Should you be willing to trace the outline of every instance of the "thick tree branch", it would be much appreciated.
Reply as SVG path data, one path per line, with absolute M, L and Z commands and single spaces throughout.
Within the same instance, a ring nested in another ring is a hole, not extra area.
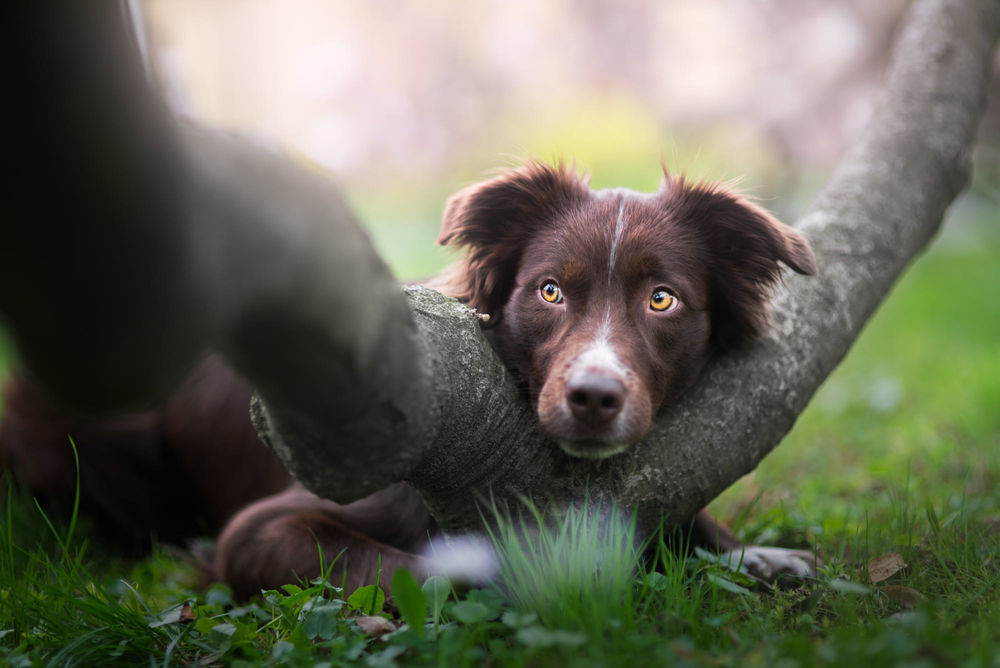
M 129 62 L 124 30 L 102 3 L 75 5 L 55 21 L 33 2 L 24 11 L 28 52 L 51 54 L 24 82 L 27 113 L 14 119 L 29 139 L 15 144 L 14 158 L 32 167 L 16 181 L 7 202 L 21 211 L 22 224 L 0 244 L 0 306 L 30 366 L 53 389 L 82 407 L 108 407 L 163 391 L 205 346 L 219 349 L 261 393 L 253 414 L 261 431 L 300 481 L 321 495 L 343 501 L 359 497 L 395 480 L 407 480 L 420 491 L 443 527 L 461 528 L 480 521 L 472 500 L 489 494 L 573 497 L 585 490 L 618 497 L 650 525 L 664 515 L 683 520 L 756 465 L 788 430 L 824 378 L 834 368 L 904 267 L 934 234 L 949 203 L 968 180 L 970 149 L 981 112 L 1000 20 L 1000 4 L 970 0 L 920 0 L 910 10 L 883 96 L 864 134 L 799 227 L 812 241 L 822 273 L 817 279 L 791 278 L 776 299 L 774 332 L 743 354 L 716 359 L 680 403 L 661 415 L 651 436 L 628 452 L 600 462 L 571 459 L 541 435 L 530 407 L 518 396 L 468 309 L 427 289 L 408 289 L 404 298 L 338 195 L 324 180 L 289 161 L 242 141 L 201 130 L 177 130 Z M 80 89 L 74 81 L 97 82 L 98 90 Z
M 542 436 L 527 405 L 517 398 L 509 382 L 496 382 L 503 370 L 477 333 L 474 320 L 458 306 L 421 289 L 408 291 L 422 337 L 435 368 L 435 411 L 441 415 L 438 434 L 407 478 L 418 489 L 444 527 L 472 526 L 480 520 L 472 500 L 489 495 L 508 497 L 512 490 L 535 497 L 571 498 L 583 492 L 609 494 L 638 511 L 642 522 L 651 527 L 663 517 L 685 520 L 742 475 L 752 470 L 788 431 L 822 381 L 835 368 L 903 269 L 937 231 L 945 210 L 969 179 L 971 147 L 983 108 L 1000 21 L 1000 7 L 994 3 L 931 0 L 915 3 L 903 28 L 883 94 L 866 129 L 799 226 L 813 244 L 822 273 L 815 278 L 790 277 L 775 299 L 774 329 L 768 338 L 741 354 L 716 359 L 693 389 L 661 416 L 649 437 L 626 453 L 598 463 L 570 458 Z M 322 495 L 341 499 L 342 482 L 334 473 L 336 455 L 311 489 Z M 295 470 L 296 452 L 281 453 Z
M 323 176 L 291 167 L 284 157 L 215 133 L 187 129 L 180 134 L 194 185 L 190 247 L 194 260 L 190 269 L 217 308 L 212 344 L 251 382 L 266 401 L 271 446 L 294 462 L 291 472 L 312 488 L 330 476 L 342 478 L 342 494 L 358 497 L 397 481 L 416 464 L 420 453 L 406 445 L 428 441 L 434 418 L 426 409 L 429 379 L 423 350 L 401 290 L 336 191 Z
M 177 385 L 206 338 L 205 304 L 178 258 L 186 254 L 182 228 L 173 224 L 182 214 L 187 175 L 170 122 L 159 98 L 151 94 L 117 5 L 106 3 L 75 3 L 57 8 L 38 2 L 18 6 L 4 23 L 5 77 L 12 92 L 3 112 L 10 169 L 4 183 L 4 220 L 0 242 L 0 311 L 7 319 L 23 357 L 54 392 L 84 409 L 119 407 Z

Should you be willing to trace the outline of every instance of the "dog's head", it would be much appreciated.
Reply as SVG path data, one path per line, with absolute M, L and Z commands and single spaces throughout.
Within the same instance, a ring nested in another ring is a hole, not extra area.
M 715 348 L 733 348 L 758 335 L 766 327 L 768 289 L 779 277 L 778 260 L 802 274 L 815 274 L 815 260 L 806 240 L 755 205 L 719 185 L 692 185 L 668 174 L 658 193 L 644 194 L 622 189 L 591 191 L 583 178 L 565 168 L 532 163 L 460 192 L 447 203 L 440 242 L 467 246 L 467 255 L 453 279 L 455 295 L 491 316 L 491 338 L 501 358 L 528 390 L 544 430 L 569 454 L 598 459 L 621 451 L 648 433 L 658 408 L 674 400 L 691 385 Z

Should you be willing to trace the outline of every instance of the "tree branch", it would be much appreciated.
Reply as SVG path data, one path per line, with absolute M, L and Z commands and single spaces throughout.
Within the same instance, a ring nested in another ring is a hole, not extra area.
M 482 340 L 472 315 L 454 303 L 420 288 L 407 291 L 428 358 L 434 366 L 432 410 L 441 417 L 432 443 L 409 443 L 422 451 L 421 462 L 404 477 L 418 489 L 440 523 L 450 529 L 475 526 L 481 520 L 472 500 L 490 495 L 503 498 L 519 492 L 536 498 L 570 499 L 584 492 L 610 495 L 639 512 L 640 521 L 651 527 L 664 517 L 683 522 L 741 476 L 751 471 L 790 429 L 818 387 L 840 361 L 903 269 L 936 233 L 948 205 L 969 180 L 971 147 L 983 108 L 1000 21 L 1000 7 L 994 3 L 924 0 L 913 5 L 901 34 L 883 94 L 868 125 L 798 228 L 811 239 L 821 272 L 817 278 L 791 277 L 775 297 L 772 333 L 742 354 L 716 358 L 680 402 L 660 415 L 653 433 L 626 453 L 598 462 L 570 458 L 541 435 L 531 410 L 503 377 L 502 366 Z M 347 452 L 333 455 L 307 485 L 320 495 L 344 501 L 345 482 L 336 472 L 336 460 Z M 280 451 L 298 477 L 297 450 Z
M 427 289 L 399 290 L 337 193 L 320 176 L 261 148 L 214 132 L 177 129 L 145 86 L 137 67 L 121 69 L 128 36 L 103 3 L 82 3 L 52 19 L 37 2 L 26 5 L 28 52 L 58 55 L 25 82 L 28 113 L 15 119 L 30 140 L 15 144 L 13 158 L 32 167 L 15 182 L 8 201 L 24 212 L 23 225 L 0 245 L 0 307 L 29 365 L 48 386 L 82 407 L 108 407 L 163 391 L 205 346 L 219 349 L 260 391 L 253 412 L 259 430 L 300 481 L 320 495 L 347 502 L 399 479 L 415 485 L 445 529 L 476 525 L 481 520 L 472 500 L 491 494 L 564 498 L 589 493 L 614 495 L 652 526 L 663 516 L 682 521 L 759 462 L 789 429 L 821 382 L 838 363 L 896 278 L 938 229 L 944 210 L 968 180 L 970 151 L 984 99 L 1000 22 L 1000 4 L 974 0 L 919 0 L 910 10 L 881 99 L 868 127 L 799 227 L 813 243 L 822 274 L 814 279 L 791 277 L 776 297 L 772 335 L 741 354 L 717 358 L 677 405 L 660 415 L 651 435 L 628 452 L 599 462 L 571 459 L 541 434 L 530 406 L 519 396 L 468 309 Z M 91 169 L 55 170 L 40 197 L 38 173 L 99 159 Z M 101 82 L 100 94 L 82 93 L 76 81 Z M 98 309 L 91 319 L 80 300 Z M 80 244 L 67 250 L 51 239 Z M 30 281 L 40 266 L 46 276 Z

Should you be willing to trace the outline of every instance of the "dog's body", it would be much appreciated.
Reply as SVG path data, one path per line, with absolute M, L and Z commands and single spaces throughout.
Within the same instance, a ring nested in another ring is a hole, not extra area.
M 694 186 L 668 176 L 658 194 L 642 194 L 624 190 L 593 191 L 570 170 L 531 164 L 460 192 L 447 205 L 440 241 L 467 247 L 466 258 L 432 285 L 491 315 L 487 336 L 535 407 L 543 429 L 568 455 L 592 458 L 611 456 L 644 437 L 659 410 L 689 388 L 713 352 L 735 347 L 757 336 L 766 325 L 767 289 L 779 278 L 778 260 L 800 273 L 816 273 L 812 253 L 801 237 L 746 200 L 715 186 Z M 241 506 L 219 535 L 213 569 L 242 598 L 298 577 L 314 577 L 321 569 L 317 541 L 327 562 L 342 554 L 350 587 L 371 576 L 380 555 L 383 569 L 404 565 L 422 571 L 419 549 L 436 526 L 414 491 L 401 483 L 348 506 L 319 499 L 295 485 L 283 491 L 288 475 L 248 430 L 245 399 L 249 390 L 216 361 L 209 360 L 199 373 L 223 383 L 193 380 L 159 412 L 145 417 L 145 450 L 170 463 L 176 491 L 203 510 L 202 527 L 211 529 Z M 42 403 L 19 383 L 9 393 L 7 413 L 0 431 L 0 455 L 18 462 L 62 461 L 55 474 L 28 471 L 31 484 L 66 494 L 71 480 L 64 434 L 73 429 L 37 409 Z M 140 501 L 141 488 L 118 494 L 119 484 L 139 485 L 155 466 L 118 464 L 135 460 L 122 438 L 99 459 L 95 455 L 110 443 L 100 431 L 75 434 L 81 457 L 84 504 L 105 516 L 160 504 L 158 499 Z M 726 552 L 743 549 L 737 539 L 703 512 L 687 528 L 691 542 Z M 763 576 L 770 570 L 809 572 L 802 554 L 753 549 L 744 553 L 746 564 Z M 117 521 L 120 530 L 133 532 L 141 522 Z M 184 537 L 185 527 L 171 527 L 169 538 Z M 198 452 L 207 457 L 207 467 L 198 462 Z

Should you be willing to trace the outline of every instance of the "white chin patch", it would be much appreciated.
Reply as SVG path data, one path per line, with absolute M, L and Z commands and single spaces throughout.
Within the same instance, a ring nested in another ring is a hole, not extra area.
M 590 459 L 602 459 L 619 453 L 627 449 L 629 445 L 628 443 L 604 443 L 596 441 L 573 441 L 561 440 L 557 442 L 559 446 L 565 453 L 575 457 Z
M 783 576 L 790 576 L 802 578 L 815 576 L 815 556 L 808 551 L 750 545 L 719 555 L 717 563 L 766 581 L 773 581 Z

